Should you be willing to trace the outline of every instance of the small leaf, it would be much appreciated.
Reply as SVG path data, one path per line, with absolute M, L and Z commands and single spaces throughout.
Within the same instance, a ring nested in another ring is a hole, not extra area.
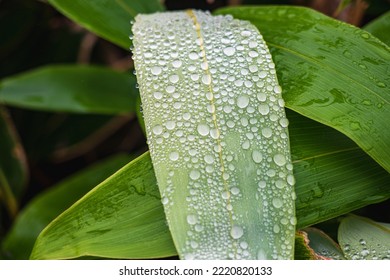
M 338 233 L 338 239 L 341 247 L 346 257 L 346 258 L 354 260 L 373 260 L 390 259 L 390 233 L 389 224 L 382 224 L 366 218 L 357 216 L 348 216 L 341 221 Z
M 236 7 L 222 9 L 217 13 L 230 14 L 237 18 L 248 20 L 261 31 L 267 43 L 274 58 L 279 79 L 284 91 L 283 96 L 286 102 L 286 107 L 335 129 L 348 136 L 390 173 L 390 131 L 388 121 L 390 117 L 390 77 L 389 72 L 390 48 L 369 33 L 365 31 L 330 18 L 313 10 L 300 7 L 268 7 Z
M 106 39 L 128 50 L 130 45 L 128 26 L 131 20 L 139 13 L 149 13 L 164 10 L 159 0 L 96 0 L 92 1 L 78 0 L 48 0 L 49 3 L 68 17 L 89 30 Z
M 14 259 L 28 259 L 36 239 L 38 235 L 45 226 L 57 216 L 88 192 L 91 188 L 105 179 L 129 161 L 130 157 L 123 155 L 117 155 L 96 164 L 68 178 L 36 197 L 22 210 L 2 243 L 2 251 L 7 258 Z
M 213 16 L 199 11 L 186 11 L 137 16 L 133 26 L 135 67 L 139 84 L 150 152 L 170 230 L 180 257 L 184 259 L 292 259 L 296 221 L 294 206 L 293 178 L 286 119 L 281 91 L 276 78 L 273 62 L 265 44 L 256 28 L 247 22 L 235 20 L 228 16 Z
M 0 103 L 26 108 L 41 110 L 81 113 L 90 113 L 113 114 L 135 111 L 135 102 L 138 95 L 135 85 L 135 78 L 125 73 L 120 73 L 103 67 L 89 66 L 55 65 L 57 66 L 48 66 L 15 76 L 6 78 L 0 82 Z
M 169 231 L 167 227 L 151 162 L 147 152 L 124 167 L 96 187 L 50 223 L 40 234 L 35 244 L 31 255 L 31 259 L 58 259 L 77 258 L 81 256 L 95 256 L 109 258 L 134 258 L 139 259 L 168 257 L 176 254 Z M 50 200 L 52 204 L 56 200 Z
M 306 233 L 307 237 L 307 245 L 314 253 L 316 259 L 330 259 L 339 260 L 344 259 L 343 253 L 337 243 L 334 241 L 327 235 L 322 231 L 316 228 L 306 228 L 302 231 Z
M 377 18 L 369 23 L 363 27 L 364 29 L 372 34 L 388 45 L 390 45 L 390 11 L 388 11 L 388 12 Z

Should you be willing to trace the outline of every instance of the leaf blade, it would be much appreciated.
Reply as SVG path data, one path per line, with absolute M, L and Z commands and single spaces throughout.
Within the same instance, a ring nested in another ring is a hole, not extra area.
M 390 259 L 390 235 L 389 224 L 384 225 L 366 218 L 357 216 L 348 216 L 341 221 L 338 233 L 338 238 L 342 249 L 346 257 L 353 260 L 373 260 Z
M 388 45 L 390 45 L 390 11 L 389 11 L 378 18 L 370 22 L 362 28 L 365 30 L 371 33 L 382 41 Z
M 98 186 L 65 211 L 47 226 L 40 234 L 31 253 L 31 259 L 57 259 L 76 258 L 82 256 L 96 256 L 110 258 L 150 258 L 165 257 L 175 255 L 175 249 L 166 224 L 151 162 L 148 154 L 144 154 L 128 164 Z
M 137 16 L 133 29 L 134 35 L 134 55 L 142 101 L 149 147 L 169 226 L 180 257 L 186 259 L 293 259 L 294 234 L 296 221 L 295 217 L 292 166 L 290 156 L 287 126 L 281 92 L 277 82 L 273 63 L 266 47 L 255 27 L 246 22 L 234 20 L 229 17 L 214 17 L 198 11 L 186 11 Z M 181 46 L 175 58 L 166 59 L 166 52 L 176 52 L 177 45 Z M 166 46 L 166 39 L 174 41 L 172 45 Z M 240 69 L 235 69 L 236 61 L 240 61 Z M 173 100 L 180 98 L 180 108 Z M 228 78 L 224 70 L 219 69 L 230 69 Z M 246 40 L 247 45 L 235 46 Z M 193 69 L 191 74 L 186 75 L 188 69 Z M 186 117 L 190 111 L 191 121 Z M 177 60 L 182 64 L 177 68 Z M 156 60 L 149 60 L 150 55 Z
M 128 0 L 95 0 L 93 3 L 89 1 L 77 0 L 70 1 L 64 0 L 49 0 L 50 4 L 74 21 L 100 36 L 128 50 L 130 46 L 129 36 L 127 27 L 131 20 L 139 13 L 149 13 L 163 10 L 163 8 L 159 1 L 155 0 L 144 0 L 140 1 Z
M 47 66 L 14 76 L 6 78 L 0 82 L 0 102 L 8 105 L 39 110 L 58 111 L 62 111 L 76 113 L 88 113 L 111 114 L 134 112 L 136 100 L 138 93 L 135 87 L 135 78 L 127 74 L 114 71 L 104 67 L 88 66 L 58 65 Z

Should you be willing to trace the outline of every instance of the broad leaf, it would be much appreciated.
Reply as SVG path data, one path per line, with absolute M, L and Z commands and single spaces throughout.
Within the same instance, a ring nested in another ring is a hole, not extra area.
M 11 229 L 8 233 L 2 244 L 2 250 L 4 255 L 10 259 L 28 259 L 36 239 L 40 232 L 44 228 L 57 216 L 69 207 L 90 190 L 106 178 L 114 173 L 117 169 L 122 167 L 130 160 L 130 156 L 121 155 L 117 155 L 96 164 L 66 179 L 33 199 L 23 210 L 18 216 Z
M 95 188 L 54 220 L 41 233 L 34 247 L 31 257 L 33 259 L 57 259 L 76 258 L 82 256 L 96 256 L 110 258 L 158 258 L 171 256 L 176 254 L 165 219 L 149 155 L 145 154 L 131 162 Z
M 301 114 L 339 130 L 353 140 L 366 152 L 388 171 L 390 171 L 390 131 L 388 121 L 390 117 L 390 74 L 389 70 L 390 52 L 389 47 L 367 32 L 330 18 L 307 8 L 291 7 L 274 7 L 237 7 L 218 10 L 219 14 L 231 14 L 236 18 L 248 20 L 260 30 L 274 58 L 279 79 L 284 91 L 283 95 L 287 107 Z
M 390 260 L 390 225 L 388 224 L 377 223 L 369 219 L 357 216 L 350 216 L 343 219 L 340 225 L 338 233 L 338 239 L 342 249 L 346 257 L 353 260 L 381 260 L 383 259 Z
M 187 11 L 137 16 L 133 26 L 134 40 L 134 57 L 141 97 L 150 152 L 170 230 L 180 257 L 186 259 L 292 259 L 296 221 L 294 206 L 295 197 L 286 118 L 280 88 L 277 81 L 273 63 L 265 43 L 255 27 L 244 21 L 235 20 L 227 16 L 212 16 L 203 12 Z
M 71 19 L 89 30 L 106 39 L 128 50 L 131 42 L 129 39 L 129 22 L 139 13 L 150 13 L 163 10 L 163 8 L 159 0 L 96 0 L 92 1 L 82 0 L 48 0 L 48 2 L 65 15 Z
M 91 113 L 114 114 L 135 111 L 135 104 L 138 93 L 135 87 L 135 78 L 127 73 L 120 73 L 103 67 L 87 66 L 58 65 L 56 66 L 47 66 L 11 77 L 5 79 L 0 82 L 0 103 L 4 103 L 8 105 L 40 110 L 85 113 Z
M 372 34 L 381 40 L 388 45 L 390 45 L 390 11 L 388 11 L 388 12 L 379 17 L 372 21 L 370 23 L 363 27 L 364 29 Z

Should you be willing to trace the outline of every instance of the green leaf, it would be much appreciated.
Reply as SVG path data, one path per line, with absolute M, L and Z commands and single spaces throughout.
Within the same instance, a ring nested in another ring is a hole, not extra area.
M 353 260 L 373 260 L 390 259 L 390 233 L 389 224 L 382 224 L 366 218 L 357 216 L 348 216 L 341 221 L 338 233 L 338 239 L 341 247 L 346 257 Z
M 129 22 L 139 13 L 150 13 L 164 10 L 159 0 L 96 0 L 92 1 L 78 0 L 48 0 L 48 2 L 65 15 L 85 28 L 110 41 L 128 50 L 131 42 L 129 39 Z
M 296 221 L 294 205 L 295 194 L 293 189 L 294 179 L 292 173 L 287 124 L 281 92 L 269 52 L 256 28 L 245 21 L 234 20 L 230 17 L 214 16 L 199 11 L 171 12 L 137 16 L 133 26 L 134 40 L 134 56 L 150 152 L 169 227 L 181 259 L 292 259 Z
M 56 66 L 48 66 L 25 73 L 10 77 L 0 81 L 0 103 L 4 103 L 8 105 L 40 110 L 86 113 L 114 114 L 135 111 L 135 105 L 138 94 L 135 85 L 135 77 L 126 73 L 120 73 L 103 67 L 87 66 L 58 65 Z
M 388 45 L 390 45 L 390 11 L 388 11 L 388 12 L 379 17 L 372 21 L 368 24 L 363 27 L 364 29 L 372 34 L 381 40 Z
M 367 32 L 330 18 L 307 8 L 295 7 L 271 7 L 237 7 L 218 10 L 218 14 L 231 14 L 236 18 L 248 20 L 260 30 L 274 58 L 279 79 L 284 91 L 283 95 L 287 107 L 303 115 L 337 129 L 352 139 L 366 152 L 388 171 L 390 171 L 390 130 L 387 122 L 390 117 L 390 97 L 389 93 L 390 81 L 389 63 L 390 59 L 390 48 Z
M 34 198 L 23 210 L 18 216 L 10 231 L 8 233 L 2 244 L 2 251 L 7 258 L 14 259 L 28 259 L 38 234 L 57 216 L 88 192 L 93 187 L 115 172 L 119 168 L 128 162 L 130 157 L 126 155 L 117 155 L 96 164 L 66 179 L 45 192 Z
M 345 258 L 338 244 L 322 231 L 316 228 L 307 228 L 302 231 L 305 232 L 307 236 L 307 247 L 311 249 L 315 256 L 315 259 L 331 259 L 340 260 Z
M 0 193 L 4 194 L 8 192 L 4 188 L 9 187 L 10 195 L 12 196 L 11 200 L 18 200 L 22 195 L 27 183 L 28 176 L 27 163 L 25 154 L 18 135 L 11 119 L 7 112 L 4 108 L 0 107 L 0 137 L 1 141 L 0 148 L 0 171 L 4 177 L 4 181 L 0 181 Z M 14 213 L 16 215 L 16 207 Z
M 351 140 L 337 131 L 287 109 L 287 116 L 290 122 L 289 129 L 293 163 L 296 182 L 295 188 L 297 196 L 296 209 L 299 229 L 336 217 L 367 205 L 380 202 L 390 198 L 390 190 L 389 185 L 390 175 L 365 153 Z
M 50 223 L 40 234 L 34 247 L 31 257 L 33 259 L 57 259 L 76 258 L 82 256 L 96 256 L 110 258 L 158 258 L 170 256 L 177 254 L 167 227 L 151 162 L 148 154 L 144 154 L 127 165 L 99 185 Z

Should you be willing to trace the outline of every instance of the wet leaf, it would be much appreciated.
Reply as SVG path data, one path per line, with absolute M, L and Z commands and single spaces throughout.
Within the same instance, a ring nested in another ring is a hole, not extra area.
M 314 254 L 315 259 L 329 259 L 340 260 L 345 258 L 338 244 L 322 231 L 316 228 L 306 228 L 301 231 L 306 233 L 307 239 L 306 246 L 311 249 Z
M 48 2 L 65 15 L 82 26 L 102 37 L 126 49 L 129 49 L 131 41 L 129 39 L 129 31 L 128 27 L 131 20 L 139 13 L 150 13 L 163 10 L 163 7 L 159 0 L 96 0 L 92 1 L 78 0 L 48 0 Z
M 269 53 L 256 28 L 247 22 L 234 20 L 230 17 L 215 17 L 202 12 L 189 11 L 137 16 L 133 26 L 134 40 L 134 56 L 150 152 L 170 230 L 180 257 L 184 259 L 292 259 L 296 220 L 295 216 L 292 166 L 290 157 L 287 124 L 281 93 Z M 246 39 L 247 45 L 236 46 Z M 166 40 L 174 42 L 167 46 Z M 169 54 L 177 53 L 167 59 Z
M 120 73 L 103 67 L 91 66 L 65 65 L 57 65 L 53 66 L 47 66 L 11 77 L 5 79 L 0 82 L 0 103 L 18 107 L 60 112 L 114 114 L 135 111 L 135 104 L 138 93 L 135 87 L 135 78 L 127 73 Z
M 390 60 L 390 48 L 367 32 L 328 17 L 313 10 L 299 7 L 268 7 L 234 7 L 218 10 L 219 14 L 231 14 L 236 18 L 248 20 L 260 30 L 269 47 L 275 61 L 278 77 L 283 89 L 283 96 L 286 102 L 286 107 L 306 116 L 340 131 L 352 139 L 367 153 L 389 172 L 390 170 L 390 150 L 387 145 L 390 141 L 390 132 L 387 121 L 390 117 L 390 97 L 389 93 L 390 79 L 388 64 Z
M 377 18 L 369 23 L 363 27 L 364 29 L 372 34 L 388 45 L 390 45 L 390 11 L 388 11 L 388 12 Z
M 110 258 L 160 258 L 175 255 L 176 253 L 165 219 L 149 155 L 145 154 L 137 158 L 100 184 L 51 222 L 40 234 L 35 244 L 31 257 L 33 259 L 57 259 L 76 258 L 82 256 L 94 256 Z M 56 202 L 50 199 L 51 204 Z
M 44 228 L 56 217 L 79 199 L 95 186 L 128 162 L 132 157 L 125 155 L 116 155 L 91 166 L 86 169 L 75 174 L 54 186 L 47 191 L 37 196 L 22 210 L 2 243 L 2 251 L 5 256 L 10 259 L 28 259 L 36 239 L 40 232 Z
M 346 258 L 354 260 L 375 260 L 390 259 L 390 233 L 389 224 L 378 223 L 372 220 L 363 217 L 355 216 L 348 216 L 341 221 L 338 233 L 338 239 L 341 247 L 346 257 Z

